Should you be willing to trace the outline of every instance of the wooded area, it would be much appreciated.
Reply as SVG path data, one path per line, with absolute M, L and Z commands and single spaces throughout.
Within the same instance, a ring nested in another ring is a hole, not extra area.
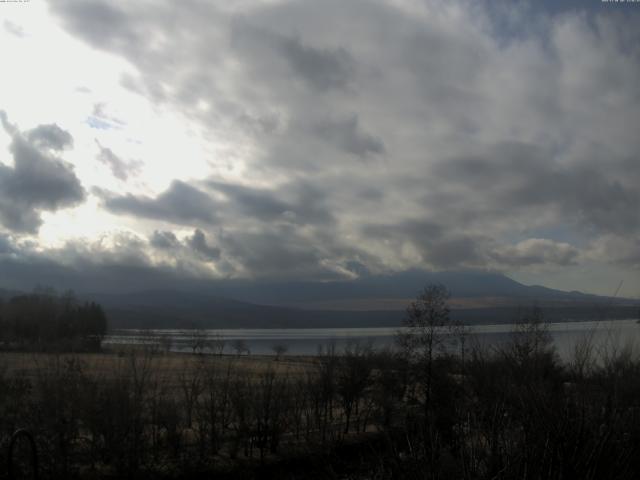
M 59 296 L 52 291 L 38 291 L 31 294 L 21 294 L 12 297 L 5 302 L 0 298 L 0 350 L 63 351 L 99 351 L 102 339 L 107 331 L 107 319 L 101 306 L 93 302 L 79 302 L 71 291 Z
M 514 331 L 509 342 L 493 349 L 471 344 L 462 326 L 448 324 L 443 290 L 428 289 L 411 305 L 405 326 L 416 329 L 412 342 L 401 341 L 394 351 L 374 351 L 366 345 L 352 343 L 342 352 L 329 347 L 308 358 L 173 354 L 150 348 L 113 354 L 74 355 L 34 354 L 29 365 L 11 365 L 12 354 L 0 354 L 0 432 L 3 457 L 11 433 L 21 427 L 31 431 L 37 443 L 41 478 L 195 478 L 215 474 L 219 478 L 292 478 L 569 479 L 574 478 L 633 479 L 640 470 L 640 360 L 631 347 L 623 348 L 618 344 L 594 345 L 588 336 L 578 343 L 570 362 L 559 361 L 539 311 L 533 308 Z M 15 454 L 25 469 L 29 468 L 26 445 Z M 445 354 L 440 346 L 454 342 L 457 354 Z

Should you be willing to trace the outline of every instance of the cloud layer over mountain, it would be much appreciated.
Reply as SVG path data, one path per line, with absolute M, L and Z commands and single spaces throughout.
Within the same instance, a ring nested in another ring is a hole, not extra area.
M 13 165 L 0 163 L 0 223 L 5 230 L 0 258 L 42 259 L 67 265 L 70 251 L 95 265 L 119 264 L 129 251 L 142 264 L 181 276 L 294 278 L 324 280 L 417 268 L 498 270 L 556 286 L 579 277 L 581 284 L 565 286 L 605 293 L 613 278 L 626 278 L 630 295 L 640 288 L 637 238 L 640 233 L 640 138 L 637 134 L 640 105 L 640 10 L 590 5 L 564 9 L 542 2 L 388 2 L 368 1 L 180 2 L 55 1 L 49 2 L 47 17 L 92 51 L 125 62 L 116 86 L 181 121 L 207 154 L 196 170 L 191 151 L 163 151 L 140 158 L 132 125 L 146 122 L 117 111 L 127 111 L 114 94 L 92 104 L 86 144 L 95 153 L 73 166 L 62 157 L 78 143 L 74 129 L 46 123 L 23 132 L 10 125 L 11 110 L 4 118 Z M 72 237 L 36 247 L 42 215 L 86 202 L 100 211 L 110 229 L 87 240 L 81 250 Z M 83 161 L 103 167 L 104 179 L 80 175 Z M 163 171 L 162 181 L 152 181 L 150 173 Z M 587 281 L 584 272 L 603 272 Z M 92 92 L 100 87 L 80 85 Z

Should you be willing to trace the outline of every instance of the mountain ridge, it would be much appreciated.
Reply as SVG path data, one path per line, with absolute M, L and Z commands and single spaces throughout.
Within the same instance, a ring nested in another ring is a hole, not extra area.
M 516 320 L 527 309 L 534 305 L 540 306 L 550 320 L 558 321 L 574 319 L 631 318 L 640 302 L 627 299 L 616 299 L 573 291 L 568 292 L 537 285 L 527 286 L 499 273 L 471 271 L 453 272 L 431 272 L 420 270 L 411 270 L 389 275 L 367 276 L 350 281 L 309 282 L 250 280 L 234 280 L 206 282 L 194 288 L 193 284 L 171 288 L 152 288 L 118 293 L 110 292 L 79 292 L 78 297 L 82 300 L 95 301 L 103 305 L 113 328 L 274 328 L 400 326 L 406 307 L 426 285 L 437 283 L 445 285 L 453 295 L 450 300 L 452 319 L 467 323 L 503 323 Z M 4 293 L 16 293 L 0 289 L 0 298 Z

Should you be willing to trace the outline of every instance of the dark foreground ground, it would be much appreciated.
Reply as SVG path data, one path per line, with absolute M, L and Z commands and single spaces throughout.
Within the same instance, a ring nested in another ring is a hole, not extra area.
M 432 337 L 432 350 L 413 348 L 396 352 L 376 352 L 354 343 L 343 352 L 326 351 L 315 357 L 285 358 L 165 354 L 157 350 L 135 350 L 95 354 L 0 353 L 0 478 L 7 478 L 8 452 L 11 433 L 22 427 L 32 433 L 37 446 L 39 479 L 110 478 L 173 479 L 183 478 L 256 479 L 438 478 L 485 479 L 637 479 L 640 472 L 640 360 L 631 347 L 591 345 L 586 338 L 568 362 L 560 363 L 539 324 L 516 331 L 510 342 L 496 350 L 482 350 L 457 339 L 457 356 L 438 355 L 438 345 L 453 338 Z M 33 473 L 29 447 L 24 438 L 17 442 L 13 455 L 15 478 L 28 478 Z

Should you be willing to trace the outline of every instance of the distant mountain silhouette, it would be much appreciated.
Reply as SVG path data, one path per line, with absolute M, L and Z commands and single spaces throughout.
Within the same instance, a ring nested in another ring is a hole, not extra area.
M 5 301 L 13 297 L 22 293 L 24 293 L 16 290 L 12 290 L 2 289 L 0 287 L 0 300 L 4 300 Z
M 519 297 L 532 299 L 545 298 L 586 299 L 599 297 L 575 292 L 566 292 L 539 286 L 527 286 L 513 280 L 502 274 L 481 271 L 435 272 L 420 270 L 409 270 L 403 272 L 386 275 L 364 276 L 354 280 L 343 281 L 313 282 L 242 280 L 230 280 L 211 282 L 207 285 L 207 293 L 212 293 L 224 298 L 231 298 L 252 303 L 275 305 L 298 305 L 305 302 L 313 302 L 354 298 L 414 298 L 425 285 L 437 283 L 445 285 L 454 297 Z
M 406 307 L 425 285 L 437 283 L 445 285 L 452 293 L 452 315 L 454 319 L 469 323 L 499 323 L 512 322 L 534 304 L 542 307 L 546 318 L 553 321 L 616 318 L 636 318 L 640 302 L 557 290 L 539 286 L 526 286 L 498 273 L 477 271 L 435 272 L 411 270 L 388 275 L 366 276 L 350 281 L 311 282 L 248 280 L 192 281 L 174 288 L 150 289 L 123 293 L 77 292 L 81 299 L 96 301 L 103 306 L 112 328 L 278 328 L 399 326 Z M 0 298 L 6 300 L 20 292 L 0 289 Z M 68 286 L 53 286 L 61 289 Z
M 547 318 L 554 321 L 584 319 L 629 318 L 634 317 L 637 304 L 613 305 L 610 298 L 573 292 L 565 292 L 544 287 L 523 285 L 501 274 L 481 272 L 447 272 L 435 273 L 415 270 L 387 276 L 371 276 L 348 282 L 269 282 L 238 280 L 208 283 L 206 288 L 186 290 L 150 290 L 120 294 L 92 294 L 88 297 L 104 305 L 113 328 L 277 328 L 399 326 L 404 314 L 405 305 L 427 284 L 442 283 L 449 288 L 454 298 L 489 299 L 484 308 L 455 308 L 452 313 L 453 318 L 468 323 L 502 323 L 514 321 L 528 308 L 535 304 L 542 306 Z M 351 298 L 366 306 L 357 310 L 319 309 L 317 305 L 327 301 L 338 300 L 348 304 Z M 377 310 L 375 299 L 398 299 L 396 308 Z M 491 298 L 509 299 L 509 304 L 492 304 Z M 371 300 L 372 309 L 366 309 L 367 299 Z M 303 308 L 306 303 L 314 307 Z

